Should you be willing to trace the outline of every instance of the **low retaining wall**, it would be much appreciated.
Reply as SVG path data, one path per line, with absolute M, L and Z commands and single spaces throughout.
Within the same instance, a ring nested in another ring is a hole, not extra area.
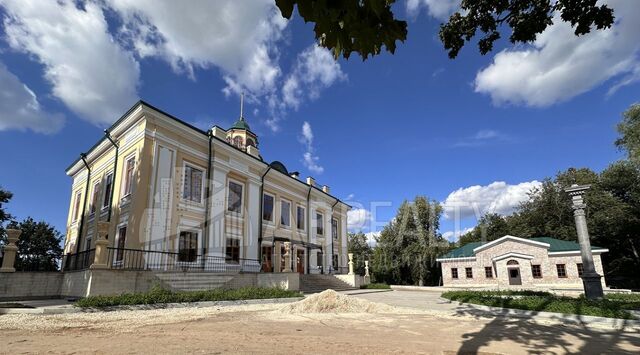
M 63 273 L 57 272 L 17 272 L 13 273 L 0 273 L 0 300 L 31 299 L 36 299 L 57 298 L 60 296 L 63 277 Z
M 360 288 L 361 285 L 364 285 L 370 283 L 368 282 L 365 283 L 365 277 L 358 275 L 341 274 L 337 275 L 333 275 L 337 278 L 355 288 Z

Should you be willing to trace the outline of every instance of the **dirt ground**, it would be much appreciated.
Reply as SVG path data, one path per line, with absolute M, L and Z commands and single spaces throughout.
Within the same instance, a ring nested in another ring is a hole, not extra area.
M 0 315 L 0 353 L 255 353 L 386 353 L 483 354 L 556 353 L 622 353 L 637 354 L 640 350 L 640 334 L 614 330 L 588 330 L 580 327 L 556 325 L 540 325 L 521 320 L 475 318 L 471 316 L 439 317 L 416 310 L 400 310 L 392 313 L 288 314 L 281 312 L 282 305 L 249 305 L 218 308 L 196 308 L 106 312 L 43 316 L 39 315 Z

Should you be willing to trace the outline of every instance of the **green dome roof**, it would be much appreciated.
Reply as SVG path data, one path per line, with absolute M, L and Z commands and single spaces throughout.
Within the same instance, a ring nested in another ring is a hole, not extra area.
M 231 128 L 234 129 L 241 129 L 249 131 L 251 131 L 250 127 L 243 117 L 239 117 L 241 118 L 235 122 Z

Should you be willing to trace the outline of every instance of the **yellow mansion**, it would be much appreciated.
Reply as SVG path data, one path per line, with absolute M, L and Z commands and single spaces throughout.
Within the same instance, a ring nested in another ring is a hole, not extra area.
M 318 186 L 311 177 L 301 181 L 297 172 L 289 172 L 283 163 L 265 161 L 259 152 L 259 140 L 242 116 L 228 130 L 215 126 L 206 131 L 199 129 L 140 100 L 105 132 L 105 136 L 66 169 L 66 173 L 73 179 L 67 226 L 65 248 L 67 259 L 85 266 L 92 261 L 99 222 L 108 222 L 108 268 L 147 270 L 180 270 L 270 272 L 285 272 L 337 274 L 347 272 L 347 212 L 350 206 L 331 195 L 328 186 Z

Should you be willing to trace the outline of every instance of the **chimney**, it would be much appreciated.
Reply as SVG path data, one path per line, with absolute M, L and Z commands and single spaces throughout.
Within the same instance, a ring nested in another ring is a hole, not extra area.
M 322 191 L 328 194 L 330 193 L 330 189 L 329 186 L 325 185 L 322 186 Z
M 307 176 L 306 183 L 311 186 L 315 186 L 315 180 L 314 178 L 309 176 L 308 178 Z
M 248 147 L 247 145 L 247 153 L 255 157 L 259 158 L 260 156 L 260 154 L 259 149 L 253 146 L 249 145 Z
M 292 172 L 291 171 L 290 176 L 296 179 L 300 178 L 299 177 L 299 172 L 295 171 L 296 172 Z

